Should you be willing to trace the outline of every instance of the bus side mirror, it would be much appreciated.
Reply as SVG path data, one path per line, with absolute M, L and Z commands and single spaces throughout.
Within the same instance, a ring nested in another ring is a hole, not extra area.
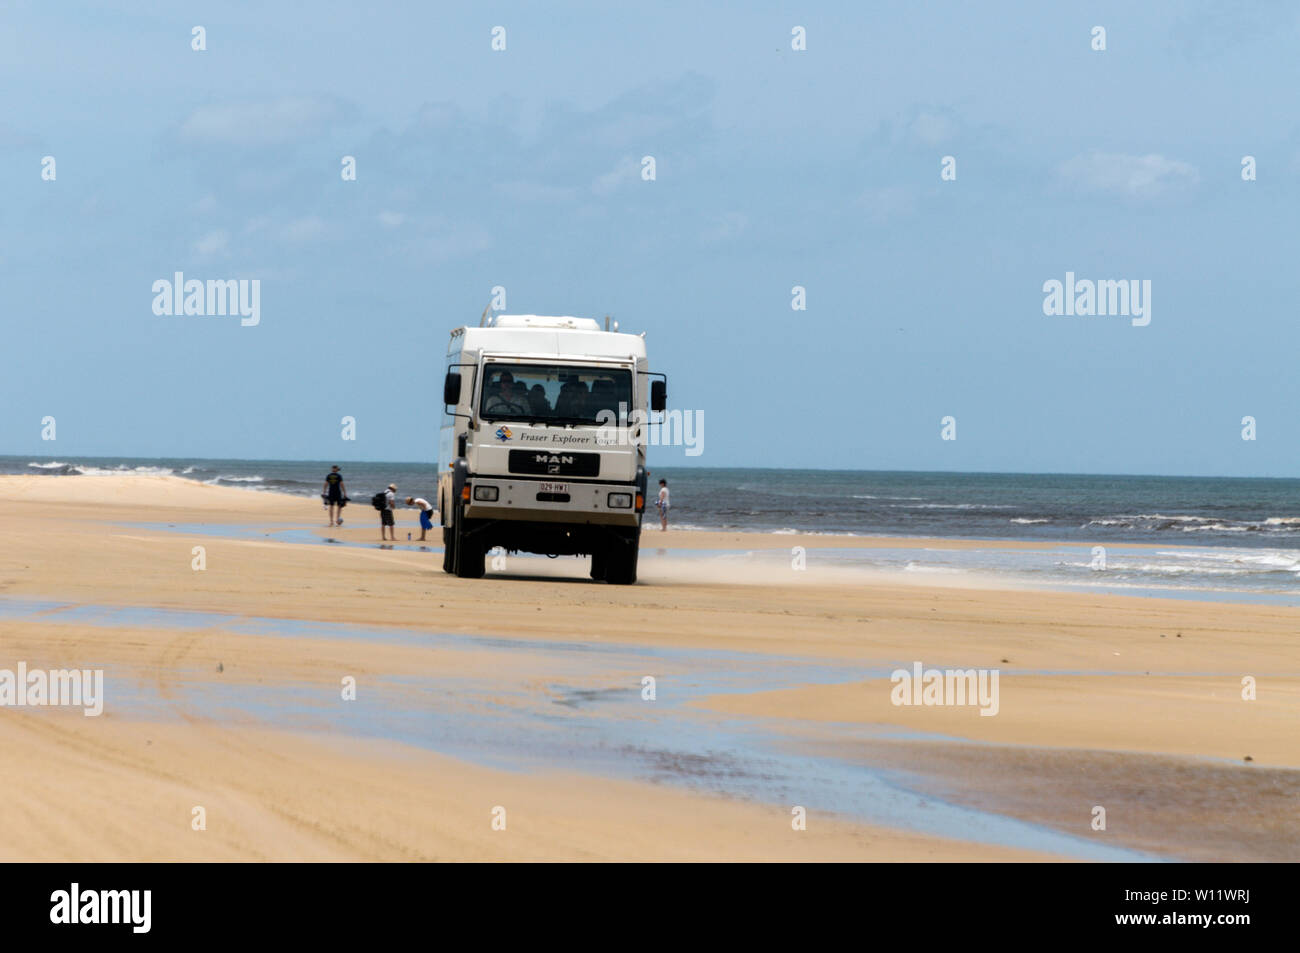
M 666 407 L 666 382 L 662 380 L 655 380 L 651 382 L 650 403 L 650 411 L 655 412 L 665 411 Z
M 454 405 L 459 404 L 461 388 L 461 375 L 457 372 L 448 372 L 445 379 L 444 386 L 444 405 Z

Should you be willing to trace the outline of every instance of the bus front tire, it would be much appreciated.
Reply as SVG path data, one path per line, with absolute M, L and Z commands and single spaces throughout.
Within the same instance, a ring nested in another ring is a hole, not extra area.
M 616 585 L 628 585 L 636 583 L 639 545 L 638 535 L 630 537 L 621 537 L 612 541 L 605 555 L 604 568 L 604 577 L 608 583 Z
M 442 530 L 443 544 L 444 550 L 442 567 L 444 572 L 449 573 L 454 573 L 455 569 L 455 532 L 453 528 L 445 526 Z
M 486 553 L 482 537 L 464 533 L 465 520 L 459 519 L 455 529 L 454 557 L 455 573 L 459 578 L 481 578 L 485 572 L 485 557 Z

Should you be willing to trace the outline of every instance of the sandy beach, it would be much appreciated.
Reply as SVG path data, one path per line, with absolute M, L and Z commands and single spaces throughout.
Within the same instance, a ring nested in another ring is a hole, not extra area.
M 1300 608 L 1026 590 L 966 578 L 910 580 L 849 569 L 815 554 L 861 538 L 644 530 L 639 584 L 621 588 L 588 581 L 585 560 L 510 557 L 478 581 L 443 574 L 438 531 L 421 547 L 413 511 L 399 514 L 399 542 L 381 549 L 372 512 L 350 506 L 344 528 L 326 528 L 318 501 L 159 477 L 0 476 L 0 667 L 103 669 L 104 715 L 54 708 L 0 708 L 0 775 L 10 795 L 0 808 L 0 858 L 8 860 L 1103 860 L 1107 859 L 1290 860 L 1300 858 L 1300 642 Z M 998 670 L 1000 698 L 996 717 L 967 706 L 902 706 L 891 703 L 890 671 L 921 661 L 926 667 Z M 814 554 L 804 570 L 743 559 L 744 552 L 799 548 Z M 872 540 L 872 546 L 989 546 L 977 541 Z M 345 680 L 355 679 L 356 701 L 340 697 Z M 1105 808 L 1106 829 L 1092 828 L 1096 806 Z M 806 811 L 806 830 L 792 829 L 796 808 Z M 194 808 L 202 807 L 207 829 L 193 829 Z M 1256 698 L 1242 698 L 1245 677 L 1254 678 Z

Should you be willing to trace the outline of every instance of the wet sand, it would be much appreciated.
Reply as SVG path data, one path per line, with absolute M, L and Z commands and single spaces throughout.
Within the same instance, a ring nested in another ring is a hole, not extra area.
M 1280 796 L 1300 758 L 1300 656 L 1297 609 L 996 589 L 964 579 L 914 585 L 817 565 L 804 572 L 675 554 L 680 551 L 835 546 L 836 537 L 645 531 L 640 584 L 616 588 L 586 580 L 586 560 L 511 558 L 481 581 L 443 575 L 436 531 L 420 551 L 414 511 L 399 514 L 399 544 L 381 550 L 372 511 L 351 505 L 344 528 L 325 528 L 322 507 L 310 500 L 148 477 L 0 477 L 0 666 L 104 667 L 109 698 L 100 719 L 62 710 L 0 708 L 0 778 L 21 794 L 0 807 L 0 855 L 10 859 L 1006 859 L 1068 857 L 1103 859 L 1092 844 L 1197 859 L 1250 859 L 1266 838 L 1291 851 L 1300 819 Z M 893 707 L 887 672 L 914 659 L 933 666 L 1002 669 L 1000 713 L 983 719 L 974 708 Z M 1105 837 L 1077 823 L 1078 803 L 1096 801 L 1097 764 L 1117 806 Z M 1155 774 L 1170 780 L 1140 807 L 1167 820 L 1142 823 L 1129 795 Z M 1240 678 L 1255 675 L 1260 698 L 1241 701 Z M 190 830 L 193 806 L 207 807 L 208 830 Z M 808 809 L 807 831 L 791 830 L 792 806 Z M 357 702 L 340 701 L 342 678 L 357 679 Z M 905 805 L 911 796 L 930 799 L 932 820 Z M 491 830 L 492 807 L 507 808 L 507 831 Z M 642 700 L 644 676 L 657 678 L 657 700 Z M 194 547 L 203 546 L 206 570 L 193 570 Z

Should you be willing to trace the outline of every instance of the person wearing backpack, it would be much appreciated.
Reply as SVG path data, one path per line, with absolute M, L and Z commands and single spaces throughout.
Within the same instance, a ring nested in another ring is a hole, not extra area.
M 396 499 L 396 484 L 389 484 L 387 491 L 376 493 L 372 499 L 372 505 L 380 512 L 381 522 L 381 539 L 386 540 L 391 538 L 385 534 L 387 530 L 392 532 L 391 540 L 396 541 L 395 530 L 394 511 Z

